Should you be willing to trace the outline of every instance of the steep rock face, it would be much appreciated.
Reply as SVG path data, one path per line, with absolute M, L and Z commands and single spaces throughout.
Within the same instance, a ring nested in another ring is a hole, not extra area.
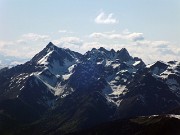
M 180 76 L 179 75 L 179 65 L 180 63 L 176 61 L 171 61 L 167 63 L 166 63 L 159 61 L 151 65 L 146 66 L 146 68 L 137 74 L 135 78 L 132 82 L 127 85 L 128 93 L 126 94 L 121 102 L 120 106 L 118 108 L 117 114 L 120 118 L 136 116 L 148 115 L 157 114 L 165 114 L 179 107 L 180 106 L 179 89 Z
M 117 51 L 117 59 L 118 57 L 121 61 L 125 61 L 125 62 L 129 61 L 133 59 L 132 56 L 129 55 L 128 51 L 124 48 L 123 48 L 119 51 Z

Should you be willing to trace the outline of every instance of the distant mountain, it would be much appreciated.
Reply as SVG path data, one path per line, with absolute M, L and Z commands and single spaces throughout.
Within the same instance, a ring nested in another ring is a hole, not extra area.
M 10 67 L 20 64 L 25 63 L 28 59 L 17 57 L 10 56 L 6 56 L 2 54 L 0 54 L 0 68 L 3 67 L 5 67 L 10 66 Z
M 94 48 L 83 55 L 69 49 L 59 48 L 50 42 L 44 49 L 37 54 L 29 61 L 23 64 L 4 70 L 0 72 L 0 127 L 0 131 L 4 133 L 29 134 L 64 134 L 83 129 L 89 128 L 102 123 L 112 121 L 119 119 L 126 119 L 139 116 L 164 115 L 172 113 L 180 107 L 180 62 L 174 61 L 166 62 L 158 61 L 150 65 L 146 65 L 140 58 L 132 57 L 124 47 L 120 51 L 111 50 L 107 50 L 101 46 L 99 49 Z M 175 114 L 180 114 L 177 110 Z
M 4 65 L 0 65 L 0 69 L 1 69 L 5 67 Z

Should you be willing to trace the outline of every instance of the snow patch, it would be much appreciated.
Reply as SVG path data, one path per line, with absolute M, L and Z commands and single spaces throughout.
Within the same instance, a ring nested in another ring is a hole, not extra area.
M 24 87 L 23 85 L 20 89 L 20 92 Z
M 123 91 L 127 89 L 125 87 L 127 86 L 123 85 L 120 85 L 111 87 L 113 89 L 113 93 L 112 91 L 111 95 L 115 95 L 119 96 L 121 94 L 125 94 L 127 92 Z
M 140 61 L 134 61 L 136 62 L 132 65 L 135 66 L 136 66 L 142 62 Z
M 106 65 L 104 66 L 108 66 L 106 67 L 110 66 L 113 61 L 107 60 L 106 61 Z
M 41 65 L 44 64 L 42 65 L 47 65 L 48 64 L 47 60 L 50 54 L 52 54 L 53 51 L 51 51 L 47 53 L 44 57 L 40 59 L 37 63 Z
M 70 72 L 72 72 L 72 71 L 76 65 L 76 64 L 73 65 L 68 68 L 69 73 Z
M 71 73 L 69 74 L 62 75 L 62 76 L 64 80 L 68 80 L 71 75 L 73 74 Z
M 180 115 L 176 115 L 172 114 L 171 115 L 167 115 L 172 118 L 180 119 Z
M 120 64 L 112 64 L 112 66 L 114 69 L 120 66 Z

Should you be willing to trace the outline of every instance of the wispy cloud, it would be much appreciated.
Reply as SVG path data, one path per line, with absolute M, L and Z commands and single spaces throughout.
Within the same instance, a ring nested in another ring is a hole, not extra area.
M 57 32 L 62 33 L 66 33 L 68 31 L 66 30 L 60 30 Z
M 98 38 L 96 39 L 105 38 L 109 38 L 108 34 L 103 33 L 99 32 L 95 32 L 89 35 L 90 38 Z
M 134 41 L 144 40 L 144 36 L 143 33 L 132 33 L 125 35 L 125 38 L 130 39 Z
M 123 40 L 130 40 L 135 41 L 144 40 L 144 36 L 143 33 L 135 33 L 137 32 L 132 33 L 128 32 L 130 33 L 100 33 L 100 32 L 98 33 L 96 32 L 89 35 L 90 39 L 91 38 L 101 39 L 100 38 L 112 39 Z
M 113 13 L 107 14 L 106 14 L 103 12 L 101 12 L 95 19 L 95 21 L 94 19 L 95 23 L 100 24 L 115 24 L 119 23 L 119 20 L 112 16 L 115 15 Z
M 61 33 L 65 33 L 72 34 L 75 32 L 71 31 L 70 31 L 62 29 L 57 32 Z
M 84 41 L 77 37 L 63 37 L 59 39 L 57 39 L 52 41 L 53 43 L 59 45 L 68 44 L 81 45 L 83 42 Z
M 42 44 L 44 44 L 50 41 L 51 40 L 50 36 L 46 35 L 41 35 L 33 33 L 27 33 L 29 34 L 24 34 L 21 36 L 19 37 L 21 38 L 13 41 L 0 41 L 0 54 L 2 54 L 8 56 L 13 56 L 17 57 L 30 58 L 34 55 L 39 51 L 42 49 Z
M 35 42 L 32 44 L 29 42 L 28 41 L 24 43 L 24 42 L 25 41 L 21 42 L 18 40 L 14 41 L 0 41 L 0 54 L 2 54 L 8 56 L 12 56 L 26 58 L 30 58 L 34 55 L 39 51 L 42 49 L 41 43 L 37 42 Z
M 50 40 L 50 36 L 48 35 L 42 35 L 34 33 L 27 33 L 29 34 L 25 34 L 21 37 L 25 40 L 38 41 L 44 42 L 45 41 L 49 41 Z

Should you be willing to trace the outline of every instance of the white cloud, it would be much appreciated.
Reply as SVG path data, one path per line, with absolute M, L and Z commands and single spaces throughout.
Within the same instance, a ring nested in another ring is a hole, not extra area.
M 64 44 L 68 44 L 81 45 L 83 42 L 84 41 L 77 37 L 62 37 L 62 38 L 51 41 L 55 44 L 60 45 Z
M 62 33 L 66 33 L 70 34 L 74 33 L 74 32 L 66 30 L 62 30 L 64 29 L 60 30 L 57 32 Z
M 100 33 L 95 33 L 97 32 L 90 34 L 89 37 L 92 38 L 98 38 L 96 39 L 103 38 L 108 38 L 108 34 Z
M 130 34 L 131 32 L 127 29 L 125 29 L 125 31 L 124 29 L 122 33 L 125 34 Z
M 135 41 L 144 40 L 144 38 L 143 33 L 131 33 L 124 36 L 127 40 L 128 39 Z
M 158 60 L 162 60 L 168 62 L 166 61 L 174 60 L 178 60 L 180 61 L 178 54 L 178 45 L 173 44 L 167 41 L 156 41 L 145 40 L 137 42 L 136 43 L 135 41 L 134 46 L 128 47 L 129 50 L 131 50 L 132 54 L 135 56 L 141 57 L 146 63 L 151 63 Z
M 124 35 L 120 34 L 111 34 L 107 36 L 109 39 L 126 39 L 126 37 Z
M 0 41 L 0 50 L 6 46 L 7 44 L 10 45 L 15 43 L 11 41 Z
M 100 24 L 115 24 L 119 23 L 119 20 L 113 17 L 113 13 L 108 14 L 108 15 L 103 12 L 101 12 L 95 19 L 95 21 L 94 19 L 95 23 Z
M 68 31 L 66 30 L 60 30 L 57 32 L 62 33 L 66 33 Z
M 22 35 L 22 37 L 24 40 L 37 41 L 43 42 L 48 41 L 50 40 L 50 36 L 48 35 L 41 35 L 34 33 L 30 33 Z
M 97 33 L 93 33 L 89 35 L 90 38 L 94 38 L 98 39 L 103 38 L 109 39 L 112 40 L 110 39 L 124 40 L 128 40 L 135 41 L 144 40 L 144 36 L 143 33 L 134 33 L 136 32 L 132 33 L 129 32 L 125 34 L 124 33 L 120 34 L 122 33 L 99 33 L 95 32 Z
M 77 37 L 62 37 L 62 38 L 51 41 L 54 42 L 52 43 L 58 46 L 59 47 L 63 48 L 67 48 L 77 52 L 84 53 L 84 50 L 80 47 L 82 47 L 84 42 L 83 41 L 83 40 Z
M 178 45 L 167 41 L 158 41 L 148 40 L 144 38 L 144 34 L 142 33 L 133 32 L 129 32 L 129 30 L 126 30 L 121 33 L 104 33 L 96 32 L 89 35 L 90 38 L 97 39 L 97 44 L 93 43 L 93 47 L 95 46 L 99 47 L 99 45 L 98 43 L 105 43 L 100 45 L 104 46 L 102 47 L 108 48 L 112 48 L 116 50 L 120 50 L 122 48 L 127 48 L 130 53 L 134 56 L 142 58 L 146 63 L 151 63 L 158 60 L 168 61 L 173 60 L 180 60 L 179 56 L 180 54 L 180 49 Z
M 38 42 L 34 42 L 32 45 L 31 42 L 25 41 L 23 40 L 25 39 L 18 39 L 20 40 L 12 41 L 0 41 L 0 54 L 2 54 L 8 56 L 12 56 L 24 58 L 30 58 L 34 55 L 41 49 L 42 49 Z
M 120 33 L 114 31 L 112 32 L 96 32 L 89 35 L 90 39 L 85 37 L 82 39 L 78 37 L 74 37 L 70 36 L 64 37 L 58 39 L 52 40 L 53 43 L 58 46 L 64 48 L 68 48 L 75 51 L 82 53 L 84 53 L 89 50 L 93 48 L 98 48 L 103 47 L 110 50 L 111 49 L 119 50 L 122 48 L 127 48 L 131 55 L 135 57 L 139 57 L 143 59 L 146 63 L 151 63 L 158 60 L 168 61 L 171 60 L 179 60 L 180 62 L 179 54 L 180 56 L 180 49 L 178 45 L 167 41 L 155 41 L 144 39 L 144 37 L 143 33 L 131 32 L 127 30 Z M 32 36 L 28 36 L 29 39 L 29 37 L 33 38 L 33 41 L 25 38 L 23 35 L 21 39 L 14 41 L 0 41 L 0 53 L 6 55 L 20 57 L 32 58 L 34 55 L 40 51 L 47 45 L 49 41 L 42 42 L 41 43 L 42 39 L 44 41 L 44 36 L 38 36 L 37 37 L 37 33 L 35 37 L 30 34 Z M 40 37 L 40 39 L 36 38 Z M 93 39 L 98 39 L 96 40 Z

